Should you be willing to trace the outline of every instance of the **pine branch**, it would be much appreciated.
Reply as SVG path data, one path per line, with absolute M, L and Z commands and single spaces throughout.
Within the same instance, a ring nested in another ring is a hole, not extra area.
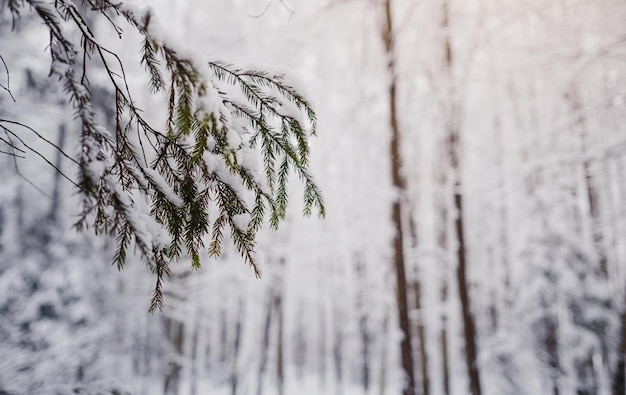
M 308 101 L 284 82 L 284 78 L 261 71 L 239 69 L 225 63 L 184 56 L 185 52 L 171 44 L 156 25 L 158 21 L 150 11 L 137 10 L 124 1 L 84 0 L 91 8 L 79 10 L 71 0 L 56 0 L 51 4 L 35 0 L 8 0 L 8 9 L 15 21 L 20 18 L 23 5 L 27 4 L 50 31 L 51 74 L 59 79 L 81 125 L 80 139 L 81 153 L 73 162 L 79 170 L 76 184 L 82 195 L 82 213 L 76 225 L 80 230 L 92 226 L 96 233 L 104 233 L 115 237 L 114 263 L 121 269 L 128 258 L 128 248 L 133 244 L 140 256 L 157 277 L 149 311 L 155 311 L 163 306 L 163 284 L 170 272 L 169 262 L 188 256 L 194 269 L 200 268 L 200 252 L 206 248 L 210 257 L 219 257 L 228 226 L 231 241 L 258 278 L 262 272 L 255 257 L 255 238 L 267 215 L 271 227 L 276 229 L 287 214 L 289 174 L 294 171 L 304 183 L 304 215 L 310 215 L 314 205 L 322 217 L 326 213 L 320 191 L 309 173 L 310 137 L 316 133 L 316 117 Z M 121 38 L 122 30 L 115 18 L 120 17 L 143 36 L 139 60 L 149 77 L 149 92 L 168 94 L 166 123 L 163 129 L 152 126 L 136 106 L 129 87 L 124 65 L 120 57 L 101 43 L 81 12 L 105 19 Z M 89 77 L 94 67 L 94 59 L 100 64 L 114 96 L 115 128 L 113 136 L 98 123 L 89 89 Z M 247 168 L 241 163 L 243 150 L 257 150 L 262 158 L 265 181 L 255 177 L 257 170 Z M 170 237 L 165 240 L 153 232 L 151 227 L 160 228 Z M 69 27 L 78 32 L 78 40 L 65 35 Z M 219 211 L 214 219 L 208 216 L 213 205 Z M 147 203 L 149 213 L 142 212 Z

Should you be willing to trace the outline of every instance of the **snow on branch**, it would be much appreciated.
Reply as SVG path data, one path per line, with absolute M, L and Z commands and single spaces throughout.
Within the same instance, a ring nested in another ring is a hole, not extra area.
M 171 41 L 151 10 L 138 8 L 128 1 L 90 0 L 79 2 L 60 0 L 50 3 L 34 0 L 8 0 L 7 8 L 15 22 L 26 11 L 33 11 L 50 31 L 51 75 L 60 80 L 81 124 L 80 154 L 76 161 L 79 176 L 77 184 L 82 197 L 82 213 L 77 224 L 78 229 L 93 227 L 97 233 L 106 233 L 116 238 L 115 262 L 121 269 L 126 261 L 128 247 L 134 245 L 156 276 L 156 283 L 150 311 L 161 308 L 163 302 L 162 283 L 170 272 L 169 263 L 184 256 L 190 256 L 192 268 L 200 267 L 200 250 L 207 247 L 210 256 L 219 257 L 226 230 L 246 263 L 260 276 L 261 271 L 255 256 L 255 236 L 268 216 L 271 228 L 276 228 L 286 215 L 288 175 L 294 170 L 304 184 L 304 215 L 310 215 L 314 206 L 322 217 L 325 211 L 322 195 L 309 171 L 309 138 L 316 133 L 316 118 L 310 104 L 297 90 L 285 83 L 284 77 L 260 70 L 237 68 L 229 64 L 208 59 Z M 113 26 L 118 36 L 122 39 L 122 29 L 117 23 L 127 23 L 143 36 L 140 61 L 150 78 L 149 90 L 153 93 L 165 93 L 168 97 L 166 126 L 154 127 L 136 105 L 128 85 L 124 64 L 118 55 L 105 47 L 86 21 L 102 19 Z M 97 66 L 94 59 L 101 64 L 115 98 L 115 130 L 105 130 L 96 118 L 88 85 L 89 75 Z M 217 218 L 209 218 L 210 207 L 217 207 Z M 264 164 L 257 169 L 255 156 Z M 78 37 L 70 35 L 68 31 L 78 31 Z

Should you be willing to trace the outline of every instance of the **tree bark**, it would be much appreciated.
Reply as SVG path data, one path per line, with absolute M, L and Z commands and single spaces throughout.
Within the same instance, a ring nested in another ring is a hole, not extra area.
M 455 195 L 455 206 L 457 213 L 457 217 L 455 220 L 455 230 L 458 244 L 457 255 L 457 276 L 464 328 L 465 354 L 470 382 L 470 390 L 472 395 L 481 395 L 481 389 L 477 359 L 476 331 L 473 316 L 471 312 L 471 306 L 469 294 L 468 283 L 466 276 L 467 267 L 462 217 L 463 213 L 462 193 L 458 192 Z
M 419 343 L 419 351 L 420 365 L 421 381 L 422 395 L 430 395 L 430 382 L 428 372 L 428 356 L 426 348 L 425 323 L 422 308 L 422 289 L 417 264 L 415 267 L 415 276 L 413 282 L 413 289 L 415 308 L 418 313 L 416 325 L 416 332 Z M 418 245 L 417 227 L 412 213 L 409 220 L 410 226 L 411 246 L 414 251 Z
M 448 97 L 446 127 L 446 143 L 448 147 L 450 162 L 450 169 L 454 182 L 453 196 L 454 214 L 454 231 L 457 244 L 456 254 L 457 262 L 457 283 L 461 305 L 464 334 L 465 356 L 470 384 L 470 394 L 475 395 L 481 395 L 480 377 L 477 362 L 477 352 L 476 332 L 474 320 L 471 310 L 471 305 L 467 275 L 466 247 L 464 234 L 463 207 L 463 197 L 461 188 L 460 143 L 460 112 L 454 92 L 454 79 L 453 72 L 454 60 L 450 35 L 449 0 L 444 0 L 442 4 L 442 29 L 444 33 L 444 66 L 448 80 L 448 92 L 451 97 Z
M 421 300 L 421 284 L 419 280 L 417 280 L 413 283 L 415 298 L 415 307 L 419 314 L 417 325 L 417 334 L 419 342 L 419 348 L 422 385 L 422 395 L 430 395 L 430 383 L 428 373 L 428 357 L 426 347 L 425 328 Z
M 414 363 L 412 353 L 411 333 L 408 314 L 408 306 L 405 255 L 403 244 L 402 209 L 402 194 L 406 192 L 406 183 L 401 173 L 400 133 L 398 124 L 397 93 L 397 83 L 394 59 L 395 56 L 393 38 L 394 33 L 391 0 L 384 0 L 384 21 L 382 35 L 388 62 L 387 69 L 390 77 L 389 90 L 389 126 L 392 135 L 389 148 L 390 152 L 392 184 L 394 188 L 399 194 L 394 200 L 392 207 L 392 219 L 395 230 L 393 241 L 394 261 L 394 266 L 396 277 L 396 293 L 399 324 L 403 337 L 401 341 L 401 359 L 402 367 L 405 377 L 405 382 L 403 388 L 403 395 L 415 395 L 415 387 Z

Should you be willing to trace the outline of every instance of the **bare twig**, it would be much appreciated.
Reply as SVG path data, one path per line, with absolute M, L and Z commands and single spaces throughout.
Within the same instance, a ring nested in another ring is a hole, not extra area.
M 259 18 L 263 16 L 267 11 L 270 7 L 274 1 L 275 0 L 270 0 L 259 14 L 254 15 L 248 14 L 249 17 L 254 18 Z M 286 3 L 285 0 L 279 0 L 279 1 L 284 8 L 290 13 L 290 18 L 295 14 L 295 10 L 294 12 Z
M 14 102 L 16 101 L 10 89 L 10 75 L 7 64 L 1 54 L 0 55 L 0 61 L 1 61 L 6 72 L 7 79 L 7 83 L 6 86 L 0 84 L 0 88 L 4 89 L 9 95 Z
M 35 154 L 41 158 L 49 165 L 53 167 L 59 174 L 65 178 L 75 186 L 82 190 L 82 187 L 70 178 L 64 173 L 55 165 L 42 154 L 27 144 L 16 134 L 12 131 L 6 127 L 0 124 L 0 127 L 7 133 L 13 136 L 19 140 L 22 145 Z
M 4 119 L 0 118 L 0 123 L 6 123 L 11 124 L 25 128 L 30 131 L 34 133 L 38 137 L 56 149 L 60 153 L 65 157 L 74 163 L 78 165 L 79 163 L 65 152 L 63 149 L 43 136 L 31 127 L 20 122 Z
M 20 172 L 17 160 L 18 157 L 25 158 L 21 156 L 17 155 L 12 155 L 13 159 L 15 171 L 19 178 L 20 178 L 30 185 L 36 190 L 46 197 L 51 198 L 53 197 L 44 191 L 29 179 Z M 5 133 L 9 142 L 9 144 L 13 151 L 15 149 L 25 152 L 26 151 L 16 148 L 14 143 L 12 141 L 11 137 L 5 129 Z

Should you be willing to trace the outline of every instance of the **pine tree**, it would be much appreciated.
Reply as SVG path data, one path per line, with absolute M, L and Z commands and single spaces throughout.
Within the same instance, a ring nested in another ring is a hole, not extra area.
M 149 311 L 161 308 L 163 301 L 162 283 L 170 273 L 170 262 L 189 255 L 193 269 L 201 266 L 199 250 L 207 248 L 210 256 L 219 257 L 226 231 L 244 260 L 259 278 L 261 273 L 254 251 L 256 234 L 267 219 L 274 230 L 286 214 L 289 175 L 294 171 L 304 183 L 304 214 L 309 216 L 315 206 L 322 217 L 325 213 L 322 196 L 309 171 L 309 138 L 316 134 L 316 117 L 308 101 L 281 76 L 259 70 L 238 68 L 226 63 L 207 59 L 172 43 L 151 10 L 141 10 L 124 1 L 94 0 L 72 1 L 6 0 L 0 4 L 0 18 L 10 14 L 13 25 L 34 20 L 44 24 L 49 31 L 50 75 L 60 81 L 80 123 L 80 155 L 75 158 L 56 147 L 77 168 L 77 181 L 62 173 L 78 190 L 82 199 L 82 211 L 76 226 L 80 231 L 91 227 L 98 234 L 108 234 L 116 239 L 114 262 L 120 270 L 125 264 L 129 247 L 134 246 L 157 279 Z M 94 27 L 99 20 L 109 23 L 121 40 L 123 23 L 138 31 L 143 41 L 140 60 L 150 78 L 150 92 L 167 94 L 167 120 L 164 128 L 155 127 L 136 104 L 128 85 L 128 76 L 120 56 L 106 47 Z M 114 98 L 114 130 L 108 131 L 96 117 L 88 79 L 103 69 Z M 19 156 L 28 146 L 18 144 L 20 131 L 30 126 L 0 116 L 0 127 L 7 136 L 8 155 Z M 12 97 L 8 82 L 9 71 L 0 55 L 8 80 L 2 87 Z M 256 169 L 256 159 L 263 163 L 262 169 Z

